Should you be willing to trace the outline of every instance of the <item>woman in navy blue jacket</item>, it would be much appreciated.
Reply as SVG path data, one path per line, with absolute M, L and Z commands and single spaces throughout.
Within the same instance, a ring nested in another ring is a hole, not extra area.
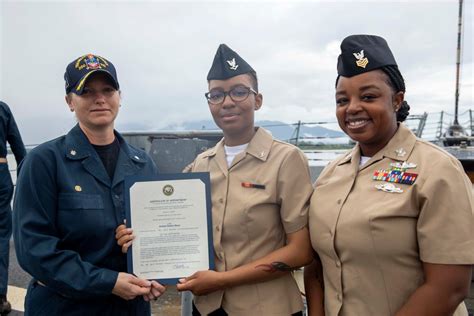
M 148 300 L 160 296 L 164 289 L 160 284 L 140 279 L 126 272 L 126 258 L 115 240 L 115 229 L 124 219 L 124 196 L 123 185 L 124 177 L 131 175 L 146 175 L 156 172 L 156 167 L 151 159 L 143 152 L 127 144 L 118 132 L 114 130 L 114 121 L 120 108 L 120 92 L 115 68 L 107 59 L 90 54 L 78 58 L 68 65 L 65 73 L 66 89 L 66 101 L 71 111 L 75 113 L 78 123 L 68 134 L 40 145 L 31 151 L 20 167 L 14 204 L 14 234 L 17 257 L 21 267 L 34 277 L 27 291 L 25 306 L 26 315 L 149 315 L 150 311 Z

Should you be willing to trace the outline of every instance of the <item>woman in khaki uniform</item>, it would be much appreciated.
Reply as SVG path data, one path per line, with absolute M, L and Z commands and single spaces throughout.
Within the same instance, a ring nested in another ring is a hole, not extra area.
M 435 145 L 419 139 L 401 123 L 408 114 L 409 106 L 404 100 L 405 86 L 392 53 L 382 37 L 368 35 L 355 35 L 345 38 L 341 45 L 336 86 L 336 114 L 340 127 L 358 144 L 348 153 L 327 166 L 316 182 L 309 215 L 309 223 L 312 245 L 318 255 L 312 265 L 305 268 L 305 282 L 310 315 L 398 315 L 468 315 L 463 300 L 468 293 L 471 276 L 471 266 L 474 262 L 474 221 L 471 185 L 460 164 L 456 159 Z
M 193 172 L 210 172 L 212 199 L 213 236 L 216 271 L 201 271 L 181 280 L 177 286 L 180 291 L 192 291 L 194 295 L 193 315 L 277 316 L 302 315 L 303 304 L 299 289 L 291 273 L 291 269 L 308 264 L 311 260 L 311 248 L 307 226 L 307 211 L 312 189 L 307 159 L 297 147 L 274 139 L 268 131 L 254 126 L 254 111 L 261 109 L 263 97 L 258 91 L 256 72 L 235 52 L 222 43 L 218 49 L 208 76 L 209 91 L 206 95 L 211 113 L 217 125 L 223 130 L 224 138 L 213 148 L 199 155 L 188 169 Z M 118 232 L 119 244 L 129 245 L 129 237 Z

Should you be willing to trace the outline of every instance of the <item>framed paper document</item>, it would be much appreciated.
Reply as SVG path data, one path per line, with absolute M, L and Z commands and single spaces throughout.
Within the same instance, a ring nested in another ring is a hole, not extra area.
M 214 269 L 214 260 L 212 236 L 212 226 L 210 184 L 209 173 L 180 173 L 178 174 L 158 174 L 146 178 L 130 177 L 125 179 L 125 210 L 127 222 L 127 227 L 131 227 L 135 236 L 132 245 L 127 254 L 128 266 L 128 272 L 145 279 L 154 279 L 163 284 L 176 284 L 179 278 L 188 276 L 199 270 Z

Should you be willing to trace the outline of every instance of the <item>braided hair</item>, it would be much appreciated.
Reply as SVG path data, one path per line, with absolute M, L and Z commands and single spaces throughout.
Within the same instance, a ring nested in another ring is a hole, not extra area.
M 387 84 L 396 92 L 400 92 L 398 91 L 404 92 L 406 91 L 404 79 L 396 65 L 389 65 L 379 68 L 387 75 L 388 79 Z M 396 114 L 397 121 L 402 123 L 406 119 L 409 114 L 410 106 L 406 101 L 403 101 L 401 105 Z
M 386 75 L 388 80 L 385 82 L 390 86 L 394 92 L 400 92 L 398 91 L 404 92 L 406 91 L 404 79 L 396 65 L 389 65 L 378 68 L 383 71 Z M 403 101 L 399 109 L 396 114 L 396 118 L 398 122 L 402 122 L 406 119 L 409 114 L 410 106 L 406 101 Z M 339 74 L 336 79 L 336 87 L 339 80 L 340 76 Z

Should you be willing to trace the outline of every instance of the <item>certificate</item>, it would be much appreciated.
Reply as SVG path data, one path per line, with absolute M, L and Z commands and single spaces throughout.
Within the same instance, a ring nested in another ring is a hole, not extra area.
M 210 187 L 209 173 L 181 173 L 179 174 L 160 174 L 145 178 L 131 177 L 125 179 L 125 207 L 127 226 L 132 228 L 135 238 L 127 253 L 128 271 L 143 279 L 154 279 L 163 284 L 176 284 L 179 278 L 188 276 L 199 270 L 214 269 L 213 253 Z

